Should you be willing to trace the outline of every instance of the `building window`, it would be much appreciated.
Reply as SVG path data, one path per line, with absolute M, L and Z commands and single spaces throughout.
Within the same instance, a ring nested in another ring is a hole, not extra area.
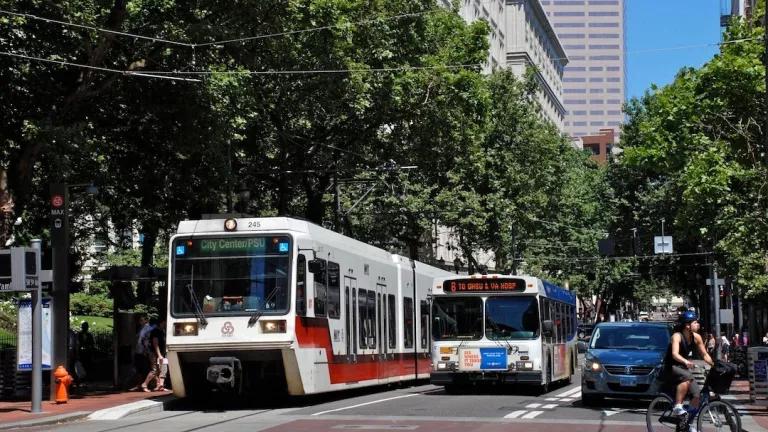
M 586 71 L 586 67 L 582 67 L 566 66 L 565 69 L 566 72 L 584 72 Z
M 620 60 L 620 57 L 616 55 L 599 55 L 595 56 L 590 56 L 590 60 Z
M 621 78 L 615 77 L 610 77 L 606 79 L 607 82 L 611 82 L 616 83 L 621 82 Z
M 609 104 L 622 104 L 622 101 L 619 99 L 610 99 L 606 102 Z
M 579 5 L 583 5 L 585 4 L 584 0 L 556 0 L 552 3 L 555 5 L 570 6 Z
M 621 126 L 622 124 L 621 122 L 615 121 L 610 121 L 606 124 L 608 124 L 608 126 Z
M 563 34 L 558 34 L 559 39 L 582 39 L 586 37 L 586 35 L 582 33 L 561 33 Z
M 578 116 L 582 115 L 586 115 L 587 113 L 587 111 L 583 110 L 572 111 L 572 115 Z
M 610 88 L 606 91 L 609 93 L 614 94 L 619 94 L 621 93 L 621 89 L 615 88 Z
M 564 89 L 564 91 L 563 92 L 567 94 L 582 94 L 586 93 L 586 89 L 581 89 L 567 88 L 569 89 Z
M 622 112 L 617 110 L 611 110 L 607 111 L 607 114 L 611 116 L 618 115 L 622 115 Z
M 604 100 L 600 99 L 591 99 L 590 102 L 590 104 L 604 104 Z
M 590 121 L 590 126 L 604 126 L 605 124 L 605 122 L 603 121 L 592 121 L 591 123 Z
M 601 77 L 593 77 L 589 79 L 589 82 L 596 83 L 602 82 L 605 80 Z
M 586 100 L 584 99 L 567 99 L 563 102 L 566 104 L 571 105 L 584 105 L 586 104 Z
M 619 49 L 620 47 L 619 45 L 615 44 L 598 44 L 592 45 L 593 44 L 589 45 L 590 50 L 591 49 Z
M 590 0 L 588 5 L 617 5 L 619 4 L 618 0 Z
M 591 67 L 590 66 L 589 71 L 602 71 L 603 69 L 603 67 Z
M 586 78 L 563 78 L 562 82 L 569 82 L 582 83 L 586 82 Z
M 619 12 L 589 12 L 589 16 L 598 17 L 615 17 L 619 16 Z
M 554 12 L 554 16 L 569 16 L 573 17 L 574 16 L 578 16 L 582 17 L 585 15 L 584 12 Z
M 604 115 L 604 111 L 600 110 L 592 110 L 591 112 L 590 110 L 590 115 Z
M 610 72 L 614 72 L 621 71 L 621 67 L 617 66 L 609 66 L 605 69 Z
M 611 33 L 592 33 L 594 34 L 589 34 L 589 38 L 592 39 L 619 39 L 620 35 L 619 34 Z
M 579 44 L 575 45 L 565 45 L 563 46 L 565 50 L 582 50 L 586 48 L 586 46 L 582 44 Z
M 600 22 L 596 23 L 589 23 L 589 27 L 592 28 L 617 28 L 619 27 L 619 23 L 611 22 Z
M 581 28 L 585 27 L 585 23 L 579 22 L 563 22 L 561 23 L 554 23 L 554 27 L 557 28 L 561 28 L 559 27 L 566 28 Z
M 590 94 L 599 94 L 604 93 L 604 89 L 600 88 L 593 88 L 591 89 L 590 90 Z
M 587 124 L 587 122 L 583 121 L 579 121 L 577 122 L 573 122 L 573 126 L 577 127 L 580 126 L 586 126 Z

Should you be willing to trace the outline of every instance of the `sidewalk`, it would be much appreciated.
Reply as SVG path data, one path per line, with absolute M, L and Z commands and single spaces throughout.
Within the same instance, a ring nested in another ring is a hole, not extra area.
M 109 386 L 96 383 L 74 395 L 70 393 L 69 403 L 63 404 L 56 404 L 44 399 L 41 406 L 43 412 L 35 414 L 31 413 L 31 401 L 0 401 L 0 429 L 20 427 L 38 426 L 78 420 L 86 417 L 92 413 L 104 409 L 147 400 L 155 401 L 158 407 L 174 398 L 170 392 L 133 392 L 113 389 Z M 137 404 L 137 410 L 149 409 L 153 404 L 149 402 L 145 404 Z
M 768 431 L 768 400 L 758 400 L 754 403 L 750 402 L 749 385 L 749 381 L 744 379 L 733 380 L 729 394 L 722 398 L 726 400 L 734 405 L 742 415 L 743 429 L 749 432 L 759 432 Z

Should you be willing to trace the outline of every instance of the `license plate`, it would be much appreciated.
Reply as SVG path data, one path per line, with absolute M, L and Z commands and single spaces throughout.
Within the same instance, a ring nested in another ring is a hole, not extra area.
M 620 385 L 626 387 L 632 387 L 637 386 L 637 378 L 634 376 L 622 376 L 618 379 L 620 379 Z

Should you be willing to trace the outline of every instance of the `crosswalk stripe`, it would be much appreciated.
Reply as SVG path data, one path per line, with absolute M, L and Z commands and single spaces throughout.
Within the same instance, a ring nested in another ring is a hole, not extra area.
M 560 394 L 556 395 L 556 397 L 568 397 L 572 395 L 581 391 L 581 387 L 579 386 L 576 387 L 571 389 L 570 389 Z
M 531 403 L 526 406 L 526 408 L 530 408 L 533 409 L 538 408 L 543 404 L 537 403 Z
M 545 398 L 546 401 L 559 401 L 560 399 L 561 398 L 553 397 L 548 397 L 550 398 Z
M 543 413 L 543 411 L 532 411 L 522 416 L 521 418 L 526 419 L 532 419 Z
M 524 414 L 528 411 L 524 410 L 517 410 L 519 411 L 514 411 L 504 416 L 504 418 L 508 418 L 512 419 L 517 418 L 523 414 Z
M 572 402 L 577 399 L 575 398 L 564 398 L 560 400 L 563 402 Z M 580 395 L 579 396 L 580 398 Z
M 544 405 L 540 408 L 547 409 L 553 409 L 557 407 L 559 405 L 555 404 L 548 404 Z

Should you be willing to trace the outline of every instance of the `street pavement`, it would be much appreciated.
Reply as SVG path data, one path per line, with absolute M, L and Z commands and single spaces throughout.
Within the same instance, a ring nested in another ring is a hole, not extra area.
M 447 395 L 442 388 L 426 384 L 402 388 L 385 387 L 298 398 L 276 398 L 267 396 L 260 400 L 229 400 L 221 399 L 192 402 L 180 399 L 166 405 L 164 410 L 150 410 L 126 415 L 102 413 L 100 418 L 113 418 L 109 420 L 90 419 L 56 426 L 49 425 L 18 429 L 24 431 L 50 430 L 76 432 L 193 431 L 291 431 L 334 432 L 354 430 L 359 431 L 476 431 L 585 432 L 645 432 L 645 409 L 649 401 L 635 400 L 608 400 L 600 407 L 586 407 L 581 404 L 579 380 L 575 377 L 573 383 L 554 388 L 546 394 L 539 394 L 535 389 L 518 386 L 481 388 L 467 394 Z M 748 384 L 744 381 L 736 381 L 729 397 L 743 414 L 744 429 L 750 432 L 768 431 L 768 408 L 748 404 Z

